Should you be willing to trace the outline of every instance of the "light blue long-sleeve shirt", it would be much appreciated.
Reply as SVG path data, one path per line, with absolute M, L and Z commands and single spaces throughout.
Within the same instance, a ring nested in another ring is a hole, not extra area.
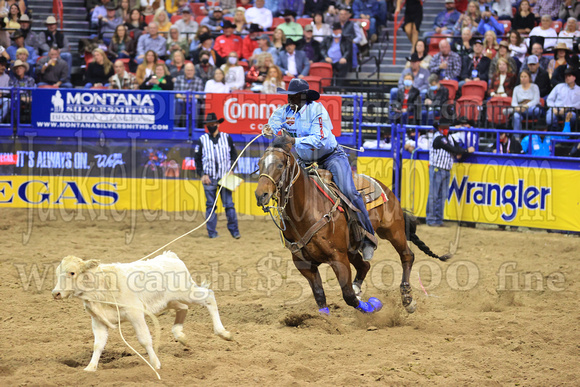
M 487 20 L 486 20 L 482 18 L 478 26 L 477 31 L 480 35 L 485 35 L 486 31 L 493 30 L 496 34 L 498 36 L 504 35 L 504 26 L 497 21 L 494 17 L 491 17 Z M 499 38 L 498 41 L 500 40 Z
M 572 107 L 576 109 L 580 109 L 580 87 L 576 85 L 572 88 L 571 88 L 565 83 L 557 84 L 547 98 L 546 103 L 548 107 Z
M 328 112 L 320 102 L 311 102 L 304 106 L 295 115 L 293 109 L 287 104 L 273 113 L 268 122 L 274 133 L 278 133 L 282 129 L 286 130 L 292 137 L 295 137 L 295 148 L 300 159 L 308 163 L 312 163 L 329 154 L 337 147 L 338 143 L 332 131 L 333 127 Z

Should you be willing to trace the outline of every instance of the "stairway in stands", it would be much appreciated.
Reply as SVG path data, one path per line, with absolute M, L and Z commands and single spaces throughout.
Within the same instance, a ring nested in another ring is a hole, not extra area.
M 393 66 L 393 52 L 394 22 L 389 20 L 387 28 L 389 36 L 389 42 L 377 42 L 370 51 L 370 55 L 379 57 L 379 47 L 382 54 L 386 49 L 387 51 L 380 66 L 381 79 L 388 81 L 398 81 L 406 63 L 405 57 L 409 56 L 412 48 L 411 44 L 402 28 L 399 28 L 397 32 L 397 43 L 396 64 Z M 438 13 L 445 9 L 444 0 L 425 0 L 423 7 L 423 19 L 420 34 L 420 38 L 423 31 L 430 31 L 433 27 L 433 23 Z M 371 74 L 377 69 L 374 61 L 371 61 L 364 65 L 361 72 Z M 400 16 L 404 15 L 404 7 Z M 372 77 L 376 78 L 376 74 Z
M 63 4 L 63 17 L 64 21 L 62 30 L 58 25 L 59 30 L 63 31 L 67 37 L 70 43 L 71 52 L 73 55 L 73 67 L 72 71 L 74 74 L 82 63 L 78 55 L 78 43 L 80 39 L 85 38 L 89 36 L 89 23 L 86 19 L 88 14 L 84 0 L 62 0 Z M 39 32 L 45 30 L 45 21 L 48 16 L 53 15 L 52 8 L 53 8 L 52 1 L 48 0 L 28 0 L 28 6 L 32 11 L 32 17 L 33 19 L 32 28 L 35 32 Z

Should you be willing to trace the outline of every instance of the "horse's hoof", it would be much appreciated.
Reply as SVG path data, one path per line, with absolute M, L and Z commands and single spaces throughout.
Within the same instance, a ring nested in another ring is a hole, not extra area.
M 323 308 L 322 308 L 318 310 L 320 314 L 322 314 L 328 316 L 329 316 L 330 312 L 329 314 L 329 308 L 327 307 Z
M 414 313 L 417 307 L 417 304 L 415 300 L 411 300 L 413 301 L 408 305 L 405 307 L 406 311 L 410 314 Z
M 377 298 L 373 297 L 370 297 L 368 301 L 374 308 L 375 310 L 373 311 L 377 312 L 381 310 L 383 306 L 382 302 Z
M 364 302 L 359 300 L 359 305 L 355 308 L 358 310 L 364 313 L 371 313 L 375 312 L 375 307 L 369 302 Z

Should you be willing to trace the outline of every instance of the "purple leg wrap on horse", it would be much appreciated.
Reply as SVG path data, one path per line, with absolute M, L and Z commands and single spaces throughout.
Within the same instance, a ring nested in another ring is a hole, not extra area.
M 327 307 L 319 309 L 319 313 L 326 315 L 327 315 L 331 314 L 329 313 L 329 309 L 330 308 Z
M 370 303 L 361 301 L 359 299 L 359 304 L 357 308 L 355 309 L 357 309 L 364 313 L 372 313 L 375 311 L 375 307 Z
M 373 311 L 377 312 L 381 310 L 383 306 L 382 302 L 378 299 L 374 297 L 370 297 L 368 301 L 374 308 L 375 310 Z

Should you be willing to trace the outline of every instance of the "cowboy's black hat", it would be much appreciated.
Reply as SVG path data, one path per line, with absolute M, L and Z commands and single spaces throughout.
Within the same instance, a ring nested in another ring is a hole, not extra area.
M 230 28 L 235 28 L 235 26 L 230 20 L 226 19 L 221 22 L 221 26 L 223 29 Z
M 215 113 L 211 112 L 209 113 L 208 113 L 205 119 L 204 124 L 205 125 L 212 123 L 218 123 L 220 124 L 224 122 L 224 118 L 217 119 L 217 117 Z
M 263 31 L 261 27 L 257 24 L 253 23 L 251 23 L 249 29 L 249 33 L 260 32 L 262 32 Z
M 287 9 L 286 9 L 283 14 L 282 16 L 291 16 L 295 18 L 296 18 L 297 14 L 293 10 Z
M 287 38 L 286 41 L 283 46 L 286 47 L 288 45 L 296 45 L 296 42 L 290 38 Z
M 277 92 L 281 94 L 293 95 L 301 93 L 306 93 L 308 100 L 317 100 L 320 98 L 320 94 L 316 91 L 309 88 L 308 82 L 302 79 L 298 78 L 294 78 L 289 82 L 288 90 L 284 90 L 283 88 L 277 88 Z

